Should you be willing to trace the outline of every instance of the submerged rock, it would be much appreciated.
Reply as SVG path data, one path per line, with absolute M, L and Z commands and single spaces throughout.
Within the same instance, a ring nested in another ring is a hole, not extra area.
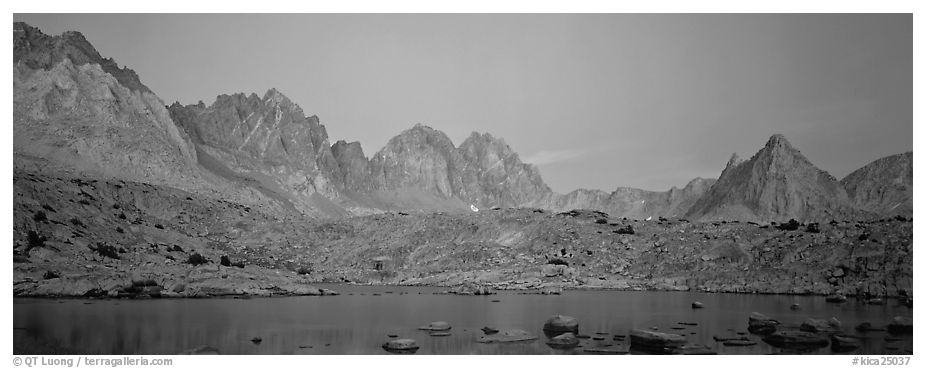
M 763 341 L 773 346 L 778 347 L 802 350 L 807 349 L 813 349 L 827 346 L 829 343 L 828 339 L 823 335 L 813 333 L 805 331 L 779 331 L 763 338 Z
M 511 342 L 528 341 L 537 339 L 538 337 L 520 329 L 509 329 L 495 334 L 483 336 L 477 339 L 477 342 L 482 343 L 502 343 Z
M 419 348 L 416 341 L 412 339 L 395 339 L 387 342 L 382 345 L 382 348 L 387 351 L 392 353 L 405 354 L 410 354 L 416 352 Z
M 576 347 L 579 343 L 578 338 L 574 334 L 570 333 L 564 333 L 550 339 L 547 343 L 547 345 L 553 348 L 560 349 L 567 349 Z
M 561 315 L 553 315 L 545 323 L 542 330 L 549 336 L 555 336 L 566 332 L 570 332 L 574 334 L 578 334 L 578 321 L 574 317 Z
M 851 336 L 847 336 L 834 334 L 830 336 L 831 346 L 831 350 L 835 352 L 845 352 L 852 351 L 861 347 L 861 339 Z
M 419 330 L 436 331 L 446 331 L 451 329 L 451 325 L 447 322 L 443 321 L 438 321 L 436 322 L 432 322 L 427 325 L 418 327 Z
M 616 346 L 611 346 L 589 347 L 582 350 L 585 352 L 591 354 L 601 354 L 618 355 L 629 354 L 629 347 L 622 345 Z
M 429 336 L 436 337 L 440 337 L 451 336 L 451 333 L 448 331 L 433 331 L 429 333 Z
M 748 324 L 748 331 L 752 333 L 763 335 L 775 332 L 780 322 L 758 312 L 754 312 L 750 314 Z
M 722 342 L 724 346 L 750 346 L 755 345 L 758 343 L 755 341 L 751 340 L 747 338 L 742 338 L 744 339 L 735 339 L 727 340 Z
M 842 330 L 841 326 L 841 322 L 834 318 L 827 320 L 809 318 L 802 323 L 799 330 L 810 332 L 817 333 L 828 333 L 839 332 Z
M 667 350 L 679 348 L 687 343 L 687 339 L 683 336 L 675 334 L 665 333 L 639 329 L 633 329 L 630 333 L 631 348 L 636 349 L 655 352 L 667 352 Z
M 885 331 L 885 328 L 881 327 L 874 327 L 870 322 L 866 321 L 861 323 L 855 327 L 856 330 L 861 332 L 878 331 Z
M 696 301 L 691 304 L 692 309 L 699 309 L 704 308 L 704 304 L 703 303 L 699 301 Z
M 671 348 L 666 351 L 669 354 L 692 355 L 715 355 L 718 353 L 709 347 L 704 345 L 698 344 L 693 344 L 691 345 L 686 345 L 676 348 Z

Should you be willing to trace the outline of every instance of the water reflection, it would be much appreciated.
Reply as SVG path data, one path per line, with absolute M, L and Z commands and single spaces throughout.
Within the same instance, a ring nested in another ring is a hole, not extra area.
M 223 354 L 388 354 L 381 347 L 390 337 L 415 339 L 420 347 L 416 354 L 577 354 L 588 348 L 621 348 L 629 345 L 629 338 L 623 341 L 614 340 L 613 335 L 626 335 L 630 329 L 657 327 L 659 331 L 684 334 L 692 344 L 702 344 L 721 354 L 833 354 L 829 347 L 808 352 L 775 348 L 754 335 L 749 338 L 759 343 L 752 346 L 725 346 L 712 336 L 734 336 L 745 331 L 749 312 L 758 311 L 782 321 L 786 328 L 797 328 L 805 318 L 839 318 L 847 334 L 861 337 L 861 348 L 847 354 L 902 354 L 912 352 L 912 335 L 893 337 L 884 331 L 856 332 L 852 328 L 865 320 L 882 327 L 895 315 L 911 316 L 913 310 L 891 301 L 882 305 L 869 305 L 851 301 L 840 304 L 825 303 L 822 297 L 652 292 L 569 291 L 559 296 L 521 295 L 512 291 L 490 296 L 435 295 L 436 288 L 373 287 L 332 285 L 327 287 L 343 292 L 341 296 L 232 299 L 96 300 L 89 304 L 82 300 L 14 299 L 14 353 L 28 353 L 33 345 L 47 345 L 65 352 L 108 354 L 172 354 L 203 345 L 215 347 Z M 601 339 L 581 339 L 578 348 L 561 350 L 548 347 L 542 329 L 543 322 L 552 314 L 570 315 L 579 319 L 580 333 Z M 499 329 L 522 329 L 541 338 L 529 342 L 485 344 L 476 342 L 484 325 Z M 434 337 L 416 327 L 443 319 L 453 325 L 450 336 Z M 705 309 L 690 309 L 693 300 L 703 301 Z M 801 310 L 790 310 L 790 304 L 801 303 Z M 261 337 L 260 345 L 250 342 L 255 337 Z

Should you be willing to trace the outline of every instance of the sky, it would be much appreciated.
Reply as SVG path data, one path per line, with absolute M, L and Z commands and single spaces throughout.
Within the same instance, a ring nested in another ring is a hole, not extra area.
M 235 14 L 213 15 L 155 14 L 14 14 L 14 18 L 56 35 L 68 30 L 81 31 L 102 55 L 132 69 L 166 103 L 212 103 L 219 94 L 263 92 L 275 87 L 326 126 L 330 140 L 360 141 L 369 158 L 392 137 L 420 122 L 446 133 L 458 145 L 475 130 L 503 138 L 524 161 L 537 165 L 545 182 L 560 194 L 579 188 L 610 190 L 624 186 L 660 191 L 683 186 L 694 177 L 717 178 L 732 153 L 748 159 L 774 134 L 781 133 L 814 164 L 839 179 L 877 158 L 913 150 L 912 16 L 908 14 L 327 14 Z

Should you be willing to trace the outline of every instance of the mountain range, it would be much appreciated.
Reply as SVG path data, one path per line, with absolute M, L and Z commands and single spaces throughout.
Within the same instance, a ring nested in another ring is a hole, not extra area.
M 839 180 L 815 166 L 781 135 L 775 135 L 748 161 L 733 156 L 717 179 L 695 178 L 682 188 L 659 192 L 620 187 L 611 192 L 580 189 L 564 194 L 554 193 L 544 182 L 537 167 L 523 162 L 504 140 L 487 133 L 473 133 L 457 146 L 441 131 L 419 124 L 391 138 L 384 147 L 367 158 L 359 142 L 338 141 L 332 144 L 319 117 L 308 114 L 282 93 L 273 88 L 261 96 L 254 94 L 219 95 L 212 104 L 166 104 L 146 86 L 135 72 L 101 56 L 78 31 L 51 37 L 24 23 L 14 23 L 14 166 L 22 170 L 78 171 L 90 175 L 166 186 L 256 207 L 259 211 L 302 214 L 316 219 L 390 212 L 476 211 L 498 207 L 532 207 L 561 211 L 584 208 L 628 218 L 673 217 L 695 220 L 822 221 L 912 214 L 912 152 L 881 158 Z

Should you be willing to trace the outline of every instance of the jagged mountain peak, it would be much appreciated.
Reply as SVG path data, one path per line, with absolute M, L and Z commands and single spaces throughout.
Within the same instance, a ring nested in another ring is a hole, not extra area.
M 763 147 L 747 161 L 737 165 L 735 155 L 730 161 L 718 180 L 703 197 L 697 201 L 688 213 L 689 217 L 707 219 L 744 219 L 763 220 L 813 219 L 817 220 L 852 217 L 859 214 L 850 204 L 845 190 L 831 175 L 816 167 L 788 142 L 782 135 L 776 134 L 771 137 Z
M 773 134 L 766 143 L 766 147 L 775 147 L 792 148 L 790 143 L 783 134 Z
M 46 35 L 39 29 L 22 22 L 15 22 L 13 34 L 14 64 L 22 63 L 30 69 L 40 69 L 49 70 L 65 59 L 78 66 L 86 64 L 98 64 L 107 73 L 113 76 L 123 86 L 133 91 L 151 92 L 149 88 L 142 84 L 137 74 L 129 68 L 121 67 L 111 58 L 103 58 L 82 33 L 74 31 L 65 32 L 59 36 Z

